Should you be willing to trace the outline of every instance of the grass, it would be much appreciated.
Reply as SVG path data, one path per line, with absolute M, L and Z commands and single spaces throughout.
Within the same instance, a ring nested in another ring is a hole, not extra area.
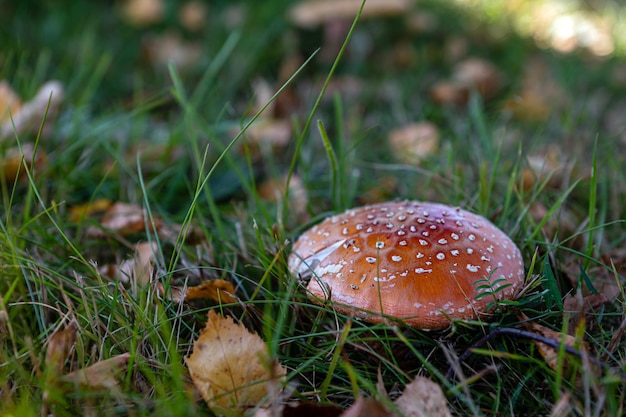
M 75 4 L 62 10 L 25 1 L 10 5 L 0 22 L 0 73 L 23 97 L 31 97 L 45 80 L 60 79 L 66 86 L 66 100 L 51 136 L 18 135 L 0 144 L 1 151 L 33 142 L 48 158 L 44 169 L 28 170 L 17 183 L 0 176 L 0 402 L 1 415 L 174 415 L 211 415 L 194 395 L 184 362 L 210 308 L 232 315 L 260 334 L 288 371 L 286 384 L 295 399 L 349 406 L 359 394 L 379 398 L 378 375 L 393 398 L 417 375 L 428 376 L 442 387 L 455 415 L 548 415 L 562 405 L 570 407 L 572 415 L 624 415 L 626 383 L 620 372 L 595 369 L 588 361 L 559 349 L 556 370 L 547 365 L 532 342 L 503 332 L 458 361 L 471 344 L 495 329 L 524 327 L 516 310 L 552 330 L 573 333 L 586 343 L 578 348 L 615 370 L 626 371 L 624 328 L 625 161 L 623 131 L 608 129 L 607 113 L 623 104 L 624 85 L 607 80 L 624 65 L 620 56 L 592 60 L 585 53 L 565 55 L 536 48 L 530 40 L 513 35 L 499 39 L 488 38 L 476 24 L 458 25 L 452 17 L 472 16 L 451 6 L 426 4 L 438 23 L 436 30 L 413 36 L 398 30 L 400 19 L 359 21 L 344 55 L 334 66 L 314 50 L 326 45 L 320 32 L 295 31 L 284 19 L 285 2 L 263 2 L 229 6 L 227 1 L 212 5 L 204 30 L 184 35 L 203 44 L 204 58 L 191 69 L 157 68 L 141 57 L 142 39 L 176 25 L 174 17 L 144 30 L 120 22 L 118 11 L 106 2 Z M 312 305 L 286 266 L 290 245 L 299 233 L 328 214 L 367 202 L 402 198 L 440 201 L 469 208 L 491 219 L 514 239 L 524 254 L 529 289 L 493 322 L 456 323 L 445 332 L 422 332 L 396 326 L 369 325 L 334 313 L 331 308 Z M 487 56 L 507 74 L 508 86 L 492 101 L 473 96 L 466 107 L 439 106 L 428 99 L 429 86 L 452 69 L 440 45 L 465 36 L 469 55 Z M 110 281 L 100 267 L 132 258 L 136 241 L 156 242 L 154 281 L 167 287 L 219 278 L 234 283 L 240 305 L 180 304 L 158 296 L 155 286 Z M 166 238 L 146 229 L 130 236 L 89 237 L 94 220 L 71 221 L 71 208 L 101 198 L 139 204 L 149 212 L 147 223 L 182 224 L 182 232 Z M 52 335 L 75 323 L 77 341 L 62 366 L 67 373 L 127 352 L 132 356 L 118 387 L 110 390 L 68 389 L 51 382 L 59 369 L 46 355 Z M 568 97 L 545 120 L 517 120 L 501 110 L 501 105 L 522 83 L 522 68 L 539 56 Z M 263 106 L 296 94 L 298 103 L 286 101 L 295 140 L 282 150 L 253 146 L 247 132 L 257 113 L 251 81 L 259 76 L 270 80 L 278 93 Z M 385 143 L 389 129 L 422 118 L 436 123 L 442 136 L 439 149 L 418 166 L 400 162 Z M 568 295 L 601 292 L 601 280 L 616 282 L 619 291 L 613 302 L 597 304 L 582 315 L 568 310 Z M 294 189 L 277 201 L 263 197 L 259 188 L 265 179 L 284 181 L 286 175 L 300 178 L 308 198 L 303 204 Z M 409 43 L 414 64 L 394 64 L 392 52 Z M 278 67 L 294 54 L 302 57 L 286 79 L 279 80 Z M 527 181 L 538 153 L 549 174 Z M 330 90 L 349 83 L 348 74 L 361 82 L 356 92 Z M 558 147 L 556 169 L 549 163 L 548 144 Z M 241 18 L 243 23 L 228 24 L 227 11 Z

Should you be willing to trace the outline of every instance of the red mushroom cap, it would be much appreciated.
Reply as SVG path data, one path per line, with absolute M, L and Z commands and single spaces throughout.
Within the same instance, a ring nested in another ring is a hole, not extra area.
M 435 203 L 406 201 L 375 204 L 353 209 L 326 219 L 303 234 L 295 244 L 289 260 L 289 268 L 292 273 L 311 278 L 307 287 L 311 301 L 321 304 L 328 300 L 335 301 L 335 310 L 375 323 L 383 322 L 383 315 L 399 318 L 411 326 L 423 329 L 440 329 L 448 326 L 454 319 L 477 319 L 494 300 L 514 299 L 524 282 L 524 267 L 520 251 L 509 237 L 485 218 L 461 209 Z

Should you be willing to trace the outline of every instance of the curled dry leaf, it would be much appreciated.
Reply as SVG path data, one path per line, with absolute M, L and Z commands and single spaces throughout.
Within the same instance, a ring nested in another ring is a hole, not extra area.
M 285 119 L 262 119 L 250 126 L 245 133 L 248 143 L 253 145 L 256 147 L 262 147 L 267 146 L 271 148 L 283 148 L 290 143 L 292 136 L 292 127 L 290 121 Z
M 111 264 L 107 264 L 99 268 L 99 273 L 104 276 L 112 280 L 119 281 L 125 283 L 132 282 L 137 285 L 141 286 L 149 284 L 153 275 L 154 265 L 154 256 L 158 249 L 156 242 L 142 242 L 136 244 L 133 258 L 122 261 L 119 265 Z
M 494 65 L 489 62 L 479 58 L 467 58 L 456 65 L 453 71 L 452 79 L 439 82 L 432 86 L 430 93 L 433 100 L 438 104 L 451 105 L 460 105 L 464 104 L 468 101 L 471 91 L 476 91 L 482 98 L 487 100 L 492 98 L 498 94 L 501 90 L 503 85 L 503 75 Z
M 6 332 L 6 324 L 8 321 L 8 315 L 5 309 L 0 309 L 0 342 L 2 339 L 1 340 L 2 335 Z
M 306 28 L 313 28 L 322 24 L 337 20 L 353 19 L 361 6 L 363 0 L 308 0 L 300 3 L 291 8 L 288 15 L 290 22 L 299 27 Z M 365 4 L 361 16 L 362 19 L 368 18 L 385 17 L 402 15 L 407 12 L 413 4 L 412 0 L 368 0 Z
M 20 97 L 11 87 L 9 83 L 5 80 L 0 80 L 0 123 L 10 119 L 10 116 L 19 113 L 22 106 L 22 102 Z
M 359 397 L 354 404 L 341 414 L 340 417 L 391 417 L 392 415 L 389 411 L 384 408 L 379 402 L 371 398 Z
M 49 375 L 53 378 L 63 373 L 64 365 L 76 340 L 77 324 L 73 321 L 62 330 L 57 330 L 48 338 L 45 363 Z
M 114 391 L 119 389 L 119 381 L 121 374 L 125 372 L 130 358 L 130 353 L 126 353 L 112 357 L 109 359 L 98 362 L 88 367 L 63 376 L 61 379 L 64 382 L 93 389 L 104 389 Z
M 289 206 L 291 211 L 300 219 L 304 217 L 307 212 L 308 198 L 306 190 L 300 176 L 294 175 L 290 178 L 289 187 Z M 282 202 L 286 191 L 285 185 L 287 180 L 287 176 L 279 178 L 271 178 L 264 181 L 258 186 L 258 195 L 265 200 L 272 202 Z
M 148 58 L 155 68 L 161 70 L 166 70 L 171 62 L 180 70 L 184 70 L 191 67 L 197 63 L 202 56 L 202 46 L 198 43 L 186 41 L 177 32 L 170 32 L 160 35 L 153 35 L 146 38 L 144 44 L 145 51 Z
M 527 61 L 523 68 L 522 83 L 521 90 L 515 95 L 504 103 L 504 110 L 511 113 L 512 117 L 519 120 L 533 122 L 539 122 L 544 121 L 557 109 L 563 106 L 567 101 L 567 95 L 563 89 L 559 85 L 551 74 L 549 65 L 542 59 L 538 57 L 534 57 Z
M 569 160 L 561 145 L 550 145 L 533 153 L 527 157 L 528 166 L 524 168 L 522 180 L 523 188 L 527 191 L 539 186 L 545 186 L 550 188 L 557 189 L 567 185 L 571 172 L 574 168 L 573 162 Z
M 186 360 L 192 380 L 213 412 L 220 415 L 238 415 L 247 409 L 261 404 L 271 392 L 268 385 L 275 383 L 285 375 L 285 368 L 270 359 L 267 347 L 259 335 L 249 332 L 242 324 L 235 324 L 231 317 L 223 317 L 210 309 L 206 326 L 193 346 L 193 352 Z
M 161 296 L 166 297 L 172 301 L 177 302 L 203 299 L 226 304 L 235 303 L 238 301 L 235 297 L 235 291 L 233 285 L 228 281 L 221 279 L 214 279 L 197 286 L 185 287 L 171 286 L 167 294 L 162 284 L 158 283 L 157 287 Z
M 19 135 L 34 133 L 39 131 L 44 116 L 47 115 L 48 120 L 57 114 L 64 97 L 64 89 L 63 84 L 59 81 L 49 81 L 40 88 L 34 98 L 23 104 L 19 111 L 13 114 L 13 120 L 5 120 L 0 126 L 0 141 L 9 137 L 13 136 L 15 131 Z M 42 137 L 48 136 L 50 130 L 45 128 L 42 132 Z
M 103 215 L 106 211 L 113 203 L 110 199 L 100 198 L 92 201 L 88 203 L 72 206 L 69 211 L 70 220 L 77 223 L 82 221 L 85 217 L 99 216 Z
M 36 153 L 34 144 L 26 143 L 19 148 L 12 148 L 7 151 L 3 158 L 0 159 L 0 164 L 2 165 L 3 175 L 7 182 L 12 183 L 17 179 L 21 179 L 25 178 L 25 168 L 37 170 L 43 169 L 47 164 L 47 154 L 39 148 Z
M 122 9 L 122 15 L 129 24 L 136 26 L 146 26 L 160 22 L 164 18 L 165 7 L 162 0 L 127 0 Z
M 564 335 L 563 333 L 556 331 L 532 321 L 528 317 L 522 313 L 518 311 L 518 318 L 522 323 L 526 330 L 548 339 L 551 339 L 558 343 L 565 343 L 566 346 L 574 348 L 576 345 L 580 345 L 580 343 L 573 335 Z M 534 341 L 541 356 L 551 369 L 558 372 L 558 352 L 552 347 L 538 341 Z M 563 365 L 567 368 L 567 361 L 563 361 Z
M 445 396 L 440 386 L 427 378 L 418 376 L 411 383 L 407 385 L 403 393 L 395 402 L 395 404 L 405 417 L 449 417 L 451 416 Z
M 198 31 L 206 25 L 208 10 L 207 6 L 205 3 L 198 1 L 189 1 L 181 6 L 179 10 L 179 20 L 182 26 L 186 29 L 193 32 Z
M 267 408 L 261 408 L 256 411 L 253 417 L 322 417 L 338 417 L 345 411 L 337 405 L 332 404 L 310 403 L 297 403 L 299 404 L 281 405 L 279 407 L 278 414 L 276 414 L 274 410 Z
M 52 400 L 51 392 L 49 389 L 56 386 L 60 375 L 64 374 L 65 363 L 68 358 L 75 343 L 76 338 L 77 326 L 76 322 L 73 321 L 62 330 L 57 330 L 48 338 L 45 362 L 46 389 L 43 393 L 43 400 L 46 404 Z
M 426 121 L 406 125 L 391 131 L 389 135 L 389 144 L 394 155 L 400 160 L 408 164 L 418 164 L 425 159 L 433 154 L 437 150 L 439 142 L 439 131 L 435 125 Z
M 91 237 L 101 238 L 106 236 L 107 232 L 115 233 L 122 236 L 126 236 L 146 231 L 146 223 L 151 221 L 144 216 L 144 211 L 140 206 L 121 202 L 116 202 L 107 209 L 101 221 L 101 225 L 104 230 L 94 227 L 90 227 L 87 231 L 87 235 Z M 155 231 L 158 231 L 162 225 L 160 219 L 154 218 L 154 223 Z

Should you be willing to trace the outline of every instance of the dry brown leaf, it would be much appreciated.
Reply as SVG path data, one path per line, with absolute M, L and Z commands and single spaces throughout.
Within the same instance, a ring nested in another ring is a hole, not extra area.
M 55 387 L 60 375 L 64 374 L 65 363 L 68 358 L 75 343 L 76 338 L 77 326 L 76 322 L 72 321 L 62 330 L 57 330 L 48 338 L 45 362 L 46 388 L 43 393 L 43 402 L 48 403 L 51 399 L 51 395 L 50 388 Z
M 234 323 L 232 317 L 223 317 L 210 309 L 206 326 L 194 343 L 193 352 L 186 360 L 193 381 L 212 411 L 220 415 L 238 415 L 248 408 L 257 406 L 264 401 L 270 392 L 268 383 L 283 377 L 286 369 L 269 358 L 267 346 L 257 334 L 249 332 L 243 325 Z
M 479 58 L 467 58 L 456 65 L 453 72 L 452 78 L 457 82 L 470 88 L 476 90 L 478 94 L 485 99 L 491 98 L 498 94 L 502 87 L 503 83 L 503 76 L 499 70 L 490 62 Z
M 69 214 L 70 220 L 74 222 L 81 222 L 84 218 L 94 216 L 103 215 L 105 212 L 113 203 L 111 200 L 104 198 L 100 198 L 92 201 L 88 203 L 73 206 L 68 210 Z
M 63 373 L 64 365 L 69 356 L 76 339 L 77 324 L 73 321 L 62 330 L 57 330 L 48 338 L 45 363 L 49 375 L 53 378 L 55 378 Z
M 291 121 L 284 119 L 262 119 L 253 124 L 246 130 L 245 135 L 249 143 L 259 147 L 268 146 L 272 148 L 283 148 L 290 143 L 292 136 L 292 130 Z
M 405 388 L 403 394 L 394 402 L 404 417 L 450 417 L 451 415 L 448 407 L 448 403 L 442 390 L 439 385 L 427 378 L 418 376 L 409 384 Z
M 380 403 L 373 399 L 363 397 L 359 397 L 354 404 L 341 414 L 340 417 L 390 417 L 393 415 L 383 407 Z
M 58 81 L 49 81 L 41 87 L 34 98 L 23 104 L 19 112 L 13 115 L 13 120 L 6 120 L 0 124 L 0 141 L 13 136 L 15 132 L 19 135 L 34 133 L 39 131 L 43 119 L 46 114 L 48 121 L 58 113 L 61 104 L 64 98 L 64 88 L 62 83 Z M 49 133 L 49 127 L 42 130 L 42 137 L 46 137 Z M 50 126 L 49 122 L 46 126 Z
M 135 234 L 146 230 L 146 220 L 150 221 L 144 217 L 144 210 L 138 205 L 119 202 L 116 202 L 107 209 L 100 225 L 106 230 L 104 231 L 95 227 L 90 227 L 86 234 L 91 237 L 105 237 L 107 232 L 115 233 L 124 236 Z M 158 219 L 154 217 L 154 226 L 158 232 L 163 223 Z
M 435 83 L 431 88 L 430 93 L 431 99 L 436 103 L 441 105 L 458 106 L 467 103 L 470 93 L 468 86 L 454 81 L 444 81 L 446 80 Z
M 154 270 L 155 254 L 159 251 L 156 242 L 141 242 L 135 245 L 135 252 L 133 258 L 122 261 L 119 265 L 113 264 L 106 264 L 98 268 L 99 273 L 103 276 L 111 280 L 118 281 L 125 283 L 131 282 L 136 285 L 141 286 L 148 285 L 151 281 Z
M 389 144 L 394 155 L 400 160 L 408 164 L 418 164 L 436 152 L 439 142 L 439 131 L 435 125 L 426 121 L 406 125 L 391 131 L 389 135 Z
M 340 20 L 353 19 L 361 6 L 363 0 L 308 0 L 300 3 L 290 9 L 288 14 L 289 19 L 294 25 L 305 28 L 312 28 L 331 21 Z M 368 0 L 365 4 L 361 15 L 361 19 L 402 15 L 409 10 L 413 3 L 411 0 Z
M 63 376 L 61 379 L 64 382 L 94 389 L 104 389 L 113 391 L 119 389 L 119 380 L 120 376 L 126 369 L 130 357 L 130 353 L 126 353 L 112 357 L 109 359 L 98 362 L 88 367 Z
M 206 4 L 202 2 L 193 0 L 195 1 L 190 1 L 181 6 L 179 10 L 179 21 L 184 28 L 190 31 L 198 31 L 206 25 L 207 21 L 208 9 Z
M 25 168 L 32 169 L 39 170 L 44 168 L 47 164 L 47 154 L 39 148 L 35 154 L 35 148 L 33 144 L 25 143 L 19 148 L 11 148 L 7 150 L 5 155 L 0 161 L 0 165 L 2 165 L 3 175 L 7 182 L 13 183 L 16 179 L 21 179 L 25 178 Z
M 160 22 L 164 18 L 165 7 L 162 0 L 127 0 L 122 9 L 122 15 L 129 24 L 136 26 L 146 26 Z
M 233 285 L 228 281 L 221 279 L 214 279 L 197 286 L 187 287 L 183 287 L 171 286 L 167 294 L 161 283 L 157 285 L 160 295 L 166 297 L 172 301 L 176 302 L 205 299 L 206 300 L 211 300 L 218 303 L 236 303 L 238 300 L 234 297 L 235 293 Z
M 504 103 L 504 110 L 510 112 L 514 118 L 524 121 L 537 122 L 545 121 L 551 114 L 556 109 L 563 105 L 566 101 L 566 94 L 551 74 L 549 65 L 541 58 L 533 57 L 526 62 L 522 78 L 522 85 L 521 90 L 515 96 Z
M 133 274 L 132 276 L 137 285 L 143 286 L 149 284 L 153 275 L 155 256 L 159 249 L 156 242 L 140 242 L 135 247 L 135 255 L 133 259 Z
M 294 213 L 296 218 L 301 219 L 305 218 L 307 215 L 308 195 L 301 178 L 294 174 L 290 179 L 289 186 L 289 205 L 290 211 Z M 264 181 L 258 186 L 258 193 L 261 198 L 267 201 L 278 203 L 283 201 L 285 194 L 285 185 L 287 180 L 286 176 L 279 178 L 271 178 Z
M 466 104 L 470 96 L 470 91 L 475 91 L 485 100 L 491 99 L 501 91 L 503 84 L 503 75 L 493 64 L 480 58 L 471 57 L 463 60 L 455 65 L 452 76 L 450 80 L 441 81 L 433 85 L 430 91 L 431 98 L 438 104 L 449 105 L 461 105 Z
M 184 70 L 197 64 L 202 56 L 202 45 L 196 42 L 185 41 L 178 32 L 169 32 L 161 35 L 153 35 L 146 38 L 144 44 L 147 57 L 156 69 L 162 70 L 166 70 L 171 62 L 178 70 Z
M 2 336 L 6 331 L 6 324 L 8 321 L 8 315 L 5 309 L 0 309 L 0 341 Z
M 6 80 L 0 80 L 0 123 L 10 119 L 10 116 L 15 116 L 20 110 L 22 106 L 22 102 L 20 96 L 14 91 Z
M 520 312 L 518 312 L 518 317 L 527 331 L 534 333 L 545 338 L 550 339 L 558 343 L 565 343 L 565 345 L 572 348 L 580 344 L 574 336 L 564 334 L 529 320 L 527 316 Z M 534 341 L 538 351 L 549 367 L 555 371 L 558 371 L 558 352 L 552 347 L 538 341 Z M 563 361 L 563 365 L 567 368 L 567 361 Z

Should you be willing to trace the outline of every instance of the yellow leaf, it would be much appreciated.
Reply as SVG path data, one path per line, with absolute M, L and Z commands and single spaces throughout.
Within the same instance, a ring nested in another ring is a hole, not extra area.
M 209 299 L 216 302 L 227 303 L 236 303 L 237 299 L 233 297 L 235 291 L 232 283 L 221 279 L 216 279 L 205 282 L 199 286 L 189 287 L 185 295 L 185 300 L 204 299 Z
M 279 363 L 270 361 L 267 346 L 257 334 L 249 332 L 243 325 L 234 323 L 232 317 L 222 317 L 213 310 L 208 313 L 208 321 L 200 336 L 194 343 L 193 352 L 186 360 L 192 380 L 211 409 L 219 415 L 239 415 L 248 408 L 259 405 L 269 394 L 268 382 L 275 382 L 285 374 L 285 369 Z
M 86 217 L 100 214 L 107 210 L 113 203 L 109 200 L 104 198 L 100 198 L 92 201 L 88 203 L 74 206 L 69 209 L 69 213 L 70 219 L 74 222 L 79 222 Z
M 231 303 L 236 303 L 238 300 L 234 297 L 235 291 L 233 285 L 228 281 L 220 279 L 216 279 L 207 281 L 200 285 L 185 288 L 177 286 L 170 286 L 167 294 L 162 284 L 157 283 L 157 288 L 161 296 L 163 296 L 172 301 L 177 302 L 204 299 L 226 304 Z

